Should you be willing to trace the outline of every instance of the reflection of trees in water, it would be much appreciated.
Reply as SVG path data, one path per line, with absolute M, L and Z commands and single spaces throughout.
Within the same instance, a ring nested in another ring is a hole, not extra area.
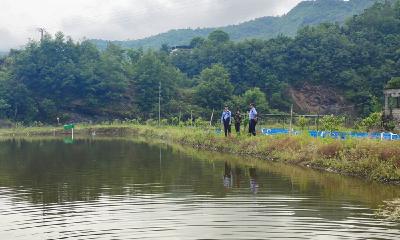
M 224 196 L 223 188 L 220 184 L 219 175 L 215 173 L 209 178 L 209 174 L 213 172 L 211 164 L 203 161 L 193 161 L 183 154 L 175 154 L 169 146 L 162 149 L 162 165 L 160 165 L 160 157 L 159 148 L 142 143 L 135 143 L 128 141 L 100 141 L 78 140 L 77 144 L 66 145 L 61 141 L 18 141 L 0 142 L 0 186 L 15 189 L 20 186 L 24 189 L 28 189 L 28 194 L 24 194 L 23 198 L 36 203 L 53 203 L 57 202 L 94 200 L 103 194 L 115 195 L 130 194 L 150 194 L 171 193 L 176 195 L 192 193 L 199 194 L 211 194 L 215 196 Z
M 292 197 L 300 196 L 299 200 L 287 202 L 288 208 L 295 209 L 296 216 L 318 216 L 331 219 L 344 219 L 352 212 L 342 207 L 353 203 L 367 203 L 372 207 L 384 200 L 400 197 L 399 187 L 372 183 L 333 174 L 329 174 L 302 168 L 262 161 L 252 161 L 246 166 L 246 160 L 239 161 L 234 157 L 215 153 L 187 151 L 163 145 L 161 150 L 162 158 L 160 162 L 160 146 L 123 140 L 113 141 L 103 140 L 97 141 L 79 140 L 76 144 L 66 145 L 61 141 L 18 141 L 0 142 L 0 186 L 12 189 L 29 189 L 21 198 L 36 203 L 51 203 L 82 200 L 96 200 L 102 195 L 167 194 L 174 197 L 193 195 L 206 195 L 216 197 L 226 197 L 227 193 L 221 179 L 222 173 L 230 178 L 230 187 L 242 189 L 230 191 L 230 195 L 247 194 L 255 190 L 262 196 L 270 195 Z M 316 211 L 302 211 L 296 209 L 309 209 L 311 205 Z M 313 196 L 302 200 L 301 196 Z M 258 185 L 268 187 L 254 188 Z
M 242 172 L 241 168 L 239 166 L 235 166 L 234 170 L 235 186 L 235 187 L 240 188 L 241 184 L 240 185 L 241 180 Z

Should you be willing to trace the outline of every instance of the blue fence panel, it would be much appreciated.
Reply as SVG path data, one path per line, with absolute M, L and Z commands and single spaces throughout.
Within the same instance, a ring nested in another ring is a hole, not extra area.
M 353 132 L 341 132 L 337 131 L 331 132 L 323 131 L 309 130 L 308 132 L 311 137 L 318 138 L 324 138 L 329 137 L 331 138 L 344 140 L 348 138 L 371 139 L 375 139 L 396 140 L 400 140 L 400 135 L 391 133 L 376 133 L 378 132 L 373 133 Z M 289 130 L 285 129 L 278 128 L 272 129 L 264 129 L 266 128 L 260 130 L 265 135 L 274 135 L 289 134 Z M 301 134 L 301 131 L 295 131 L 291 134 L 297 135 Z
M 397 134 L 393 134 L 392 139 L 393 140 L 400 140 L 400 136 Z
M 274 135 L 285 134 L 289 134 L 289 130 L 283 129 L 263 129 L 261 130 L 263 134 L 268 135 Z
M 350 135 L 352 138 L 368 138 L 369 134 L 367 133 L 351 132 Z

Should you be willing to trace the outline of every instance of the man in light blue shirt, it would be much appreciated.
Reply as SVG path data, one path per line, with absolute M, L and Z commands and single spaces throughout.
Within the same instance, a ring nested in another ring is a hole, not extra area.
M 258 114 L 255 108 L 253 103 L 250 104 L 249 121 L 249 134 L 255 136 L 256 136 L 256 126 L 258 119 Z
M 225 107 L 221 117 L 221 122 L 224 126 L 224 129 L 225 137 L 230 136 L 231 132 L 231 117 L 232 119 L 231 113 L 226 105 Z

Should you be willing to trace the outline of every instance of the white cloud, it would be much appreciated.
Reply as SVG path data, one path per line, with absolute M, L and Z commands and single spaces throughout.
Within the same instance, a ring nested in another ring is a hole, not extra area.
M 152 35 L 172 29 L 220 26 L 238 23 L 258 17 L 284 14 L 302 0 L 176 0 L 46 0 L 0 0 L 0 7 L 2 13 L 0 17 L 0 49 L 6 49 L 12 47 L 18 47 L 22 44 L 26 43 L 29 38 L 38 39 L 40 35 L 35 28 L 44 27 L 51 33 L 61 31 L 75 39 L 90 38 L 97 38 L 113 40 L 136 39 Z

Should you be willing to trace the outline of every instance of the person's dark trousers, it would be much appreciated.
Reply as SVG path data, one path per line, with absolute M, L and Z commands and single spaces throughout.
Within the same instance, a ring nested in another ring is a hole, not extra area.
M 252 119 L 251 119 L 249 123 L 249 134 L 254 135 L 252 136 L 256 136 L 256 120 Z
M 229 133 L 230 136 L 231 130 L 230 118 L 229 118 L 227 119 L 226 119 L 223 121 L 224 127 L 225 136 L 227 137 Z
M 235 127 L 236 133 L 240 134 L 240 124 L 241 126 L 240 121 L 239 123 L 235 123 Z

